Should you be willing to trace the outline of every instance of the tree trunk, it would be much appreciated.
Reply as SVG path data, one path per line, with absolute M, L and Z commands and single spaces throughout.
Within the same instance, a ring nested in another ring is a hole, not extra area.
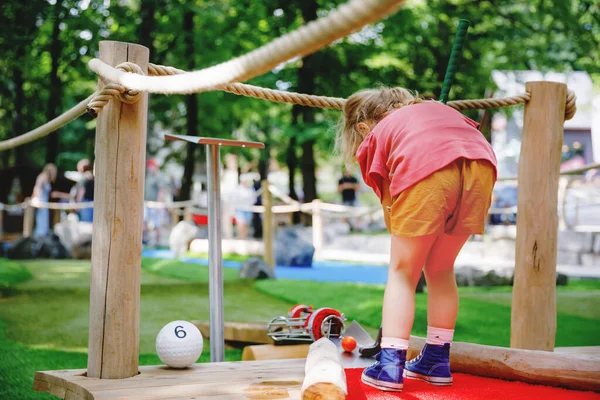
M 289 195 L 293 200 L 298 200 L 298 196 L 295 190 L 295 174 L 297 166 L 297 156 L 296 151 L 297 141 L 295 137 L 290 137 L 287 151 L 287 155 L 286 159 L 289 175 Z M 297 125 L 298 123 L 301 107 L 295 104 L 292 109 L 292 125 Z M 300 213 L 292 213 L 292 223 L 296 224 L 300 223 Z
M 303 179 L 304 202 L 310 202 L 317 198 L 315 168 L 315 163 L 314 148 L 315 140 L 310 140 L 302 143 L 302 148 L 301 171 Z M 301 93 L 315 93 L 315 80 L 318 70 L 318 63 L 320 55 L 317 53 L 305 57 L 301 66 L 298 71 L 298 91 Z M 315 0 L 303 0 L 299 2 L 304 23 L 317 19 L 317 10 L 318 6 Z M 303 125 L 309 125 L 315 122 L 315 109 L 310 107 L 302 107 L 301 112 Z
M 11 136 L 15 137 L 24 133 L 24 121 L 25 117 L 24 114 L 25 96 L 23 87 L 24 83 L 23 74 L 21 67 L 25 64 L 19 61 L 15 66 L 14 74 L 15 92 L 13 123 L 13 132 Z M 27 145 L 22 145 L 15 148 L 15 166 L 20 167 L 24 166 L 26 162 L 25 154 L 25 149 Z M 23 46 L 18 48 L 17 53 L 17 60 L 23 60 L 25 55 L 25 47 Z
M 158 0 L 142 0 L 140 6 L 140 12 L 141 22 L 137 35 L 140 44 L 146 47 L 150 50 L 151 59 L 153 54 L 153 41 L 152 32 L 154 32 L 156 23 L 154 15 L 155 13 Z
M 57 116 L 62 94 L 62 83 L 58 75 L 59 62 L 62 50 L 62 46 L 59 39 L 61 18 L 62 1 L 57 1 L 54 7 L 54 19 L 50 47 L 51 65 L 49 94 L 48 105 L 46 116 L 46 120 L 49 121 L 53 119 Z M 59 151 L 59 132 L 57 131 L 47 136 L 46 147 L 46 163 L 56 163 L 56 159 Z
M 195 157 L 198 146 L 194 144 L 188 143 L 187 148 L 186 156 L 184 164 L 184 174 L 182 179 L 182 183 L 180 195 L 180 200 L 189 200 L 191 196 L 192 181 L 195 167 Z M 194 35 L 194 12 L 189 8 L 184 14 L 183 21 L 183 30 L 185 34 L 186 53 L 188 54 L 188 70 L 194 70 L 195 66 L 193 55 L 194 55 L 194 43 L 193 39 Z M 191 136 L 198 136 L 198 103 L 197 94 L 191 94 L 186 97 L 186 135 Z

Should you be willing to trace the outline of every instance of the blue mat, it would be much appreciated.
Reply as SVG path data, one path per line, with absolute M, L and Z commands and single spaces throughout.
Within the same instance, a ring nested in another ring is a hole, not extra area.
M 306 280 L 324 282 L 343 282 L 373 284 L 385 284 L 387 280 L 387 267 L 372 265 L 359 265 L 346 263 L 338 261 L 314 261 L 312 268 L 280 266 L 278 264 L 275 269 L 275 274 L 277 279 Z M 142 253 L 143 257 L 158 258 L 175 259 L 175 255 L 169 250 L 157 250 L 145 249 Z M 208 259 L 201 258 L 181 257 L 181 261 L 205 266 L 208 265 Z M 223 267 L 229 268 L 240 269 L 241 262 L 223 260 Z

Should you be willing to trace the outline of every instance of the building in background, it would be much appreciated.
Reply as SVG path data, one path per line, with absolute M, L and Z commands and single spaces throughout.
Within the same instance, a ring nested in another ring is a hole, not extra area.
M 600 162 L 600 95 L 595 93 L 591 78 L 586 72 L 558 73 L 551 72 L 547 73 L 536 71 L 493 71 L 492 78 L 498 88 L 493 97 L 502 97 L 513 96 L 525 92 L 525 81 L 550 81 L 566 83 L 570 90 L 574 91 L 577 97 L 577 111 L 574 118 L 565 122 L 564 133 L 563 162 L 561 169 L 569 169 L 596 162 Z M 512 177 L 517 175 L 523 120 L 523 107 L 513 107 L 496 113 L 492 121 L 492 144 L 498 157 L 499 177 Z

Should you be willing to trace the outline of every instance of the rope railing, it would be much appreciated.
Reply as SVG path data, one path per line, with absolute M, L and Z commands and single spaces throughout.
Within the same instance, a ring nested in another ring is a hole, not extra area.
M 193 72 L 187 72 L 173 67 L 149 64 L 147 77 L 138 65 L 127 62 L 113 67 L 95 58 L 89 62 L 90 68 L 109 83 L 98 93 L 94 94 L 57 118 L 33 130 L 14 138 L 0 141 L 0 151 L 16 147 L 48 135 L 83 114 L 85 109 L 94 116 L 114 97 L 123 102 L 134 103 L 141 95 L 141 91 L 170 94 L 180 93 L 185 94 L 213 90 L 220 90 L 239 95 L 274 101 L 321 108 L 342 109 L 346 100 L 342 98 L 311 95 L 264 88 L 245 84 L 239 82 L 259 75 L 294 57 L 307 55 L 356 30 L 393 12 L 403 4 L 405 0 L 351 0 L 322 18 L 312 21 L 292 32 L 282 36 L 263 46 L 244 55 L 214 66 Z M 528 92 L 519 95 L 505 98 L 449 101 L 447 105 L 457 110 L 478 109 L 506 107 L 524 103 L 531 99 Z M 568 89 L 565 107 L 565 120 L 571 119 L 576 111 L 576 95 Z
M 88 64 L 91 69 L 107 81 L 120 84 L 130 89 L 165 94 L 186 94 L 207 91 L 224 84 L 244 81 L 265 73 L 278 65 L 295 57 L 300 57 L 315 52 L 336 40 L 344 37 L 370 23 L 378 20 L 392 13 L 403 4 L 405 0 L 352 0 L 341 5 L 326 16 L 310 22 L 291 32 L 282 36 L 263 46 L 244 55 L 214 66 L 197 71 L 169 76 L 146 76 L 119 71 L 98 59 L 92 59 Z
M 72 108 L 59 116 L 44 124 L 30 131 L 13 138 L 1 141 L 0 142 L 0 151 L 11 149 L 39 139 L 57 130 L 86 113 L 87 105 L 96 97 L 97 93 L 95 92 Z

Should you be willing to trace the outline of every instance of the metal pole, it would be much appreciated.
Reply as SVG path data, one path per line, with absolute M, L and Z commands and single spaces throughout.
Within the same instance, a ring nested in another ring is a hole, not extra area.
M 206 144 L 207 155 L 208 197 L 209 257 L 209 293 L 210 315 L 210 342 L 211 362 L 220 362 L 224 361 L 224 316 L 223 293 L 222 251 L 221 242 L 222 236 L 221 229 L 222 223 L 221 218 L 220 195 L 220 145 L 210 144 Z

